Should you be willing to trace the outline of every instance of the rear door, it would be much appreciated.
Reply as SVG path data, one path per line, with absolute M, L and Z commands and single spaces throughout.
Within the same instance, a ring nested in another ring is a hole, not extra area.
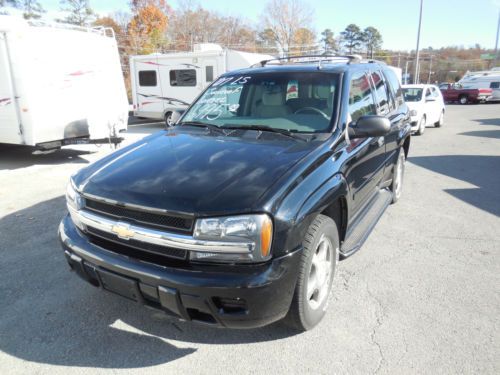
M 17 144 L 22 143 L 22 138 L 20 132 L 20 120 L 18 114 L 17 103 L 15 98 L 14 89 L 10 68 L 10 64 L 7 45 L 7 37 L 5 33 L 0 33 L 0 143 L 12 143 Z
M 137 115 L 152 118 L 162 118 L 164 111 L 164 104 L 159 67 L 157 59 L 151 59 L 151 61 L 142 61 L 136 60 L 135 66 L 136 98 L 137 107 L 136 110 Z
M 202 75 L 202 69 L 199 65 L 185 64 L 178 64 L 174 65 L 161 67 L 161 75 L 162 97 L 164 101 L 166 111 L 170 111 L 176 109 L 185 109 L 199 94 L 202 91 L 204 78 Z

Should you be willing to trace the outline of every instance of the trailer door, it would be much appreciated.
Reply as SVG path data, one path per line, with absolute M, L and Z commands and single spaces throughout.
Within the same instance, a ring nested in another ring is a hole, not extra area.
M 22 144 L 22 137 L 20 133 L 20 120 L 18 114 L 17 104 L 15 99 L 13 78 L 10 70 L 11 66 L 9 56 L 6 33 L 0 33 L 0 143 L 5 143 Z

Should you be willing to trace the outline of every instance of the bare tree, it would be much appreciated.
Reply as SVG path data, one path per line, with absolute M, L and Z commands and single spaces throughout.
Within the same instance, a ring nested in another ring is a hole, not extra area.
M 311 25 L 313 18 L 313 12 L 310 6 L 301 0 L 269 0 L 262 16 L 264 28 L 270 33 L 281 51 L 284 55 L 288 55 L 293 44 L 296 34 L 299 29 L 312 29 Z

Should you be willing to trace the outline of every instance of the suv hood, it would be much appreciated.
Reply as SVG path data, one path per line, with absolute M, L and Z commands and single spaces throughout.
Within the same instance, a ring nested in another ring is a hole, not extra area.
M 157 133 L 106 157 L 82 170 L 72 178 L 81 192 L 117 201 L 196 215 L 241 213 L 259 210 L 259 198 L 278 178 L 317 146 L 319 142 L 305 142 L 273 133 L 253 131 L 234 131 L 241 136 L 227 136 L 202 129 L 177 127 L 173 129 Z

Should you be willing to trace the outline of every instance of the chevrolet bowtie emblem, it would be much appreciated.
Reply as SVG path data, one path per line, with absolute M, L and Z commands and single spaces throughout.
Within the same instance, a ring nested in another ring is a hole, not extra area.
M 130 225 L 125 223 L 118 223 L 115 225 L 113 225 L 111 231 L 116 234 L 119 238 L 125 239 L 127 240 L 133 237 L 134 237 L 135 233 L 134 231 L 130 229 Z

